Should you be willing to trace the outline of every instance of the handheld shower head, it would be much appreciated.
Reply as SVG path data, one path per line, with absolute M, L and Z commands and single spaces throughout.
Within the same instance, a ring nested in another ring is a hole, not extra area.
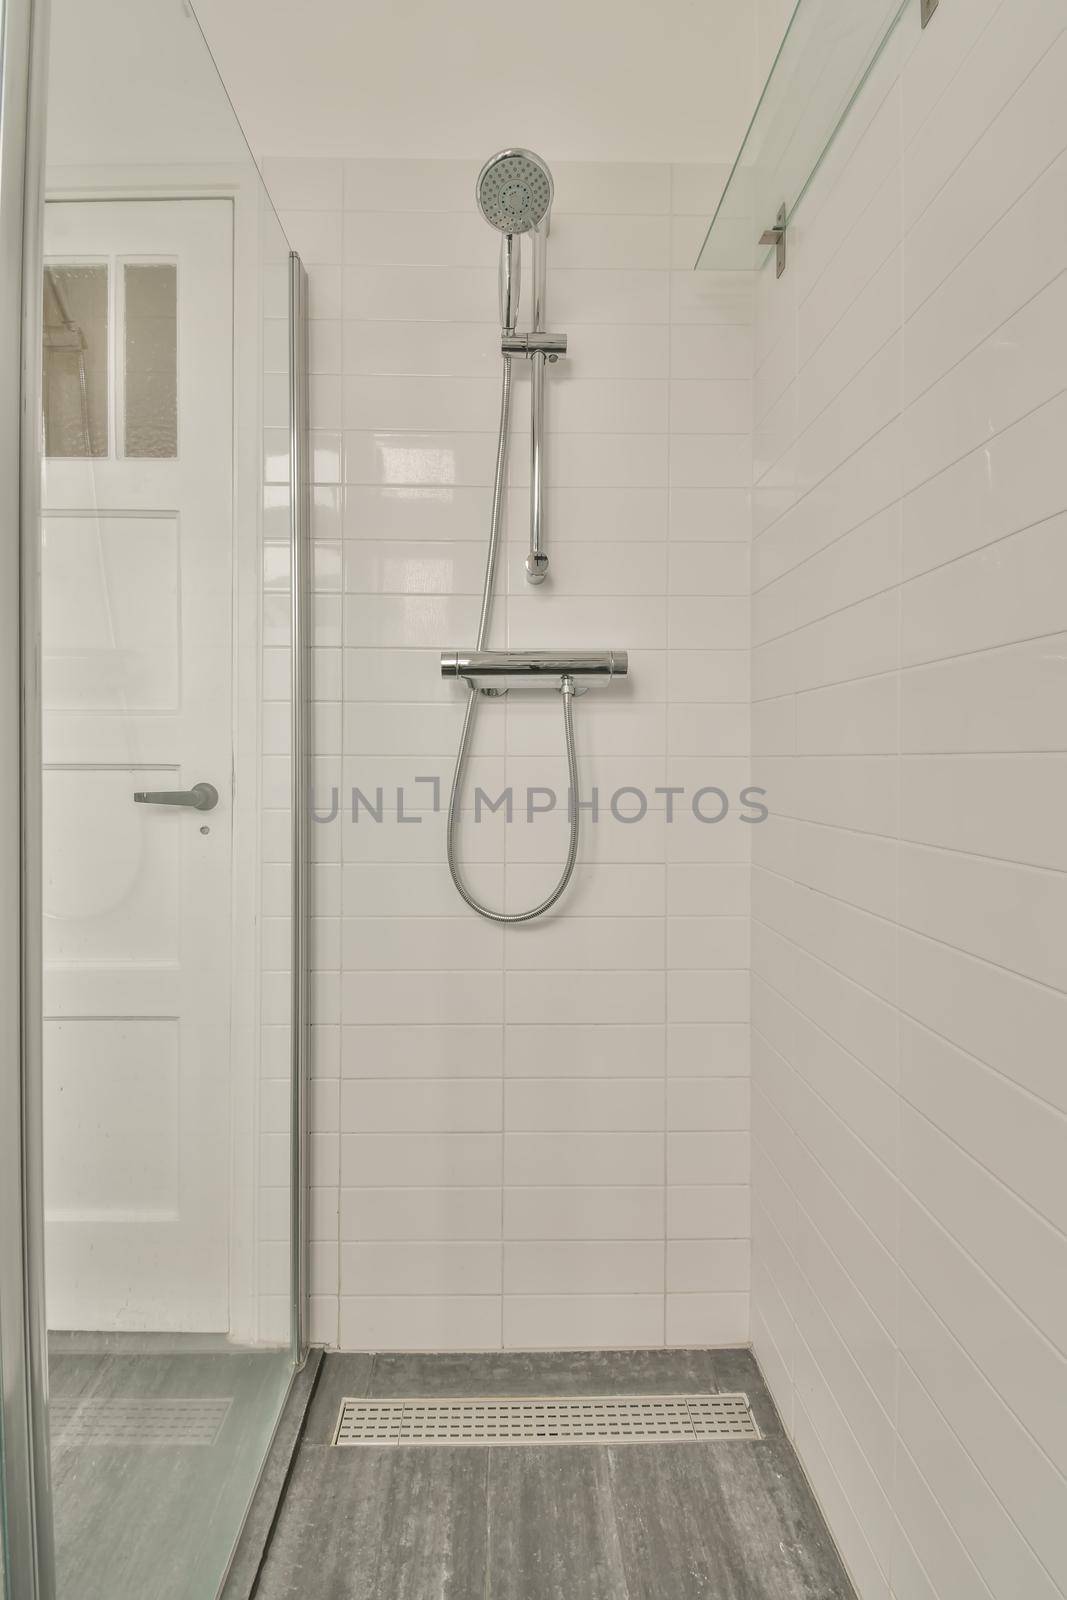
M 535 269 L 534 273 L 535 325 L 540 327 L 540 308 L 543 292 L 545 242 L 554 189 L 551 173 L 542 159 L 530 151 L 517 148 L 498 152 L 482 168 L 476 184 L 476 199 L 483 217 L 502 234 L 499 278 L 501 327 L 510 333 L 516 326 L 520 281 L 520 248 L 518 236 L 526 232 L 534 235 Z
M 520 234 L 529 232 L 541 224 L 550 210 L 554 191 L 552 176 L 545 162 L 532 152 L 522 149 L 507 149 L 496 154 L 484 165 L 477 180 L 476 195 L 480 210 L 489 224 L 504 234 Z

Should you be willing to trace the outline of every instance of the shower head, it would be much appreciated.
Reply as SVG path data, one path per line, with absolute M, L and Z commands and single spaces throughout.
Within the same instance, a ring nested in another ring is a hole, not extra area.
M 534 269 L 535 326 L 540 326 L 540 310 L 543 296 L 544 254 L 554 187 L 550 171 L 541 158 L 527 150 L 515 148 L 498 152 L 483 167 L 476 183 L 476 200 L 484 218 L 502 234 L 499 277 L 501 327 L 508 332 L 513 331 L 516 324 L 520 284 L 520 246 L 518 235 L 533 233 Z
M 507 149 L 493 156 L 480 171 L 476 188 L 477 202 L 484 217 L 494 228 L 507 235 L 528 233 L 543 222 L 551 207 L 554 189 L 551 173 L 541 158 L 525 149 Z

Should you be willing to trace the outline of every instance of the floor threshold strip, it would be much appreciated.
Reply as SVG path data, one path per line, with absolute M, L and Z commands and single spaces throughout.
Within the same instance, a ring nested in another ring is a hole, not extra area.
M 335 1447 L 418 1445 L 522 1446 L 587 1444 L 724 1442 L 761 1439 L 746 1395 L 742 1393 L 586 1397 L 344 1398 L 332 1442 Z

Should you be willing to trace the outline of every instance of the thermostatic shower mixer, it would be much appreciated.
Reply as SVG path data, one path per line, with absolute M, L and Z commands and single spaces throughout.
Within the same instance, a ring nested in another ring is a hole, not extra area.
M 441 675 L 445 678 L 461 678 L 471 683 L 506 681 L 510 684 L 542 686 L 554 679 L 609 679 L 628 675 L 628 656 L 626 651 L 612 650 L 578 652 L 541 650 L 469 651 L 450 650 L 441 652 Z

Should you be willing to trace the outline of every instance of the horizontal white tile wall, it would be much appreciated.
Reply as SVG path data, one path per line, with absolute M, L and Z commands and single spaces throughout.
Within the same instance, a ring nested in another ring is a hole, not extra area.
M 752 631 L 755 774 L 771 793 L 772 822 L 753 831 L 753 1337 L 759 1358 L 864 1600 L 1049 1600 L 1067 1593 L 1067 1439 L 1062 1426 L 1067 1374 L 1067 491 L 1067 16 L 1062 0 L 944 0 L 924 34 L 914 0 L 796 220 L 786 277 L 761 276 L 758 299 Z
M 316 826 L 313 1334 L 348 1349 L 741 1343 L 748 1339 L 749 834 L 738 800 L 749 779 L 749 561 L 752 384 L 751 282 L 691 273 L 721 170 L 560 164 L 550 246 L 548 326 L 568 331 L 570 352 L 548 375 L 548 584 L 532 591 L 523 579 L 529 482 L 528 372 L 515 370 L 514 437 L 494 633 L 497 644 L 629 648 L 631 678 L 577 700 L 575 718 L 583 794 L 599 788 L 601 820 L 586 824 L 575 881 L 553 916 L 505 931 L 470 914 L 447 878 L 444 822 L 429 777 L 445 805 L 466 691 L 440 682 L 437 651 L 474 643 L 488 526 L 500 369 L 496 274 L 498 239 L 475 211 L 477 162 L 269 162 L 266 179 L 311 274 L 316 578 L 316 742 L 319 807 L 328 814 L 330 790 L 384 792 L 385 816 Z M 536 903 L 555 881 L 566 851 L 565 762 L 558 695 L 519 693 L 480 705 L 468 796 L 515 787 L 516 819 L 466 813 L 460 850 L 474 891 L 510 911 Z M 525 792 L 546 785 L 562 796 L 556 812 L 526 821 Z M 404 788 L 408 821 L 396 818 L 396 788 Z

